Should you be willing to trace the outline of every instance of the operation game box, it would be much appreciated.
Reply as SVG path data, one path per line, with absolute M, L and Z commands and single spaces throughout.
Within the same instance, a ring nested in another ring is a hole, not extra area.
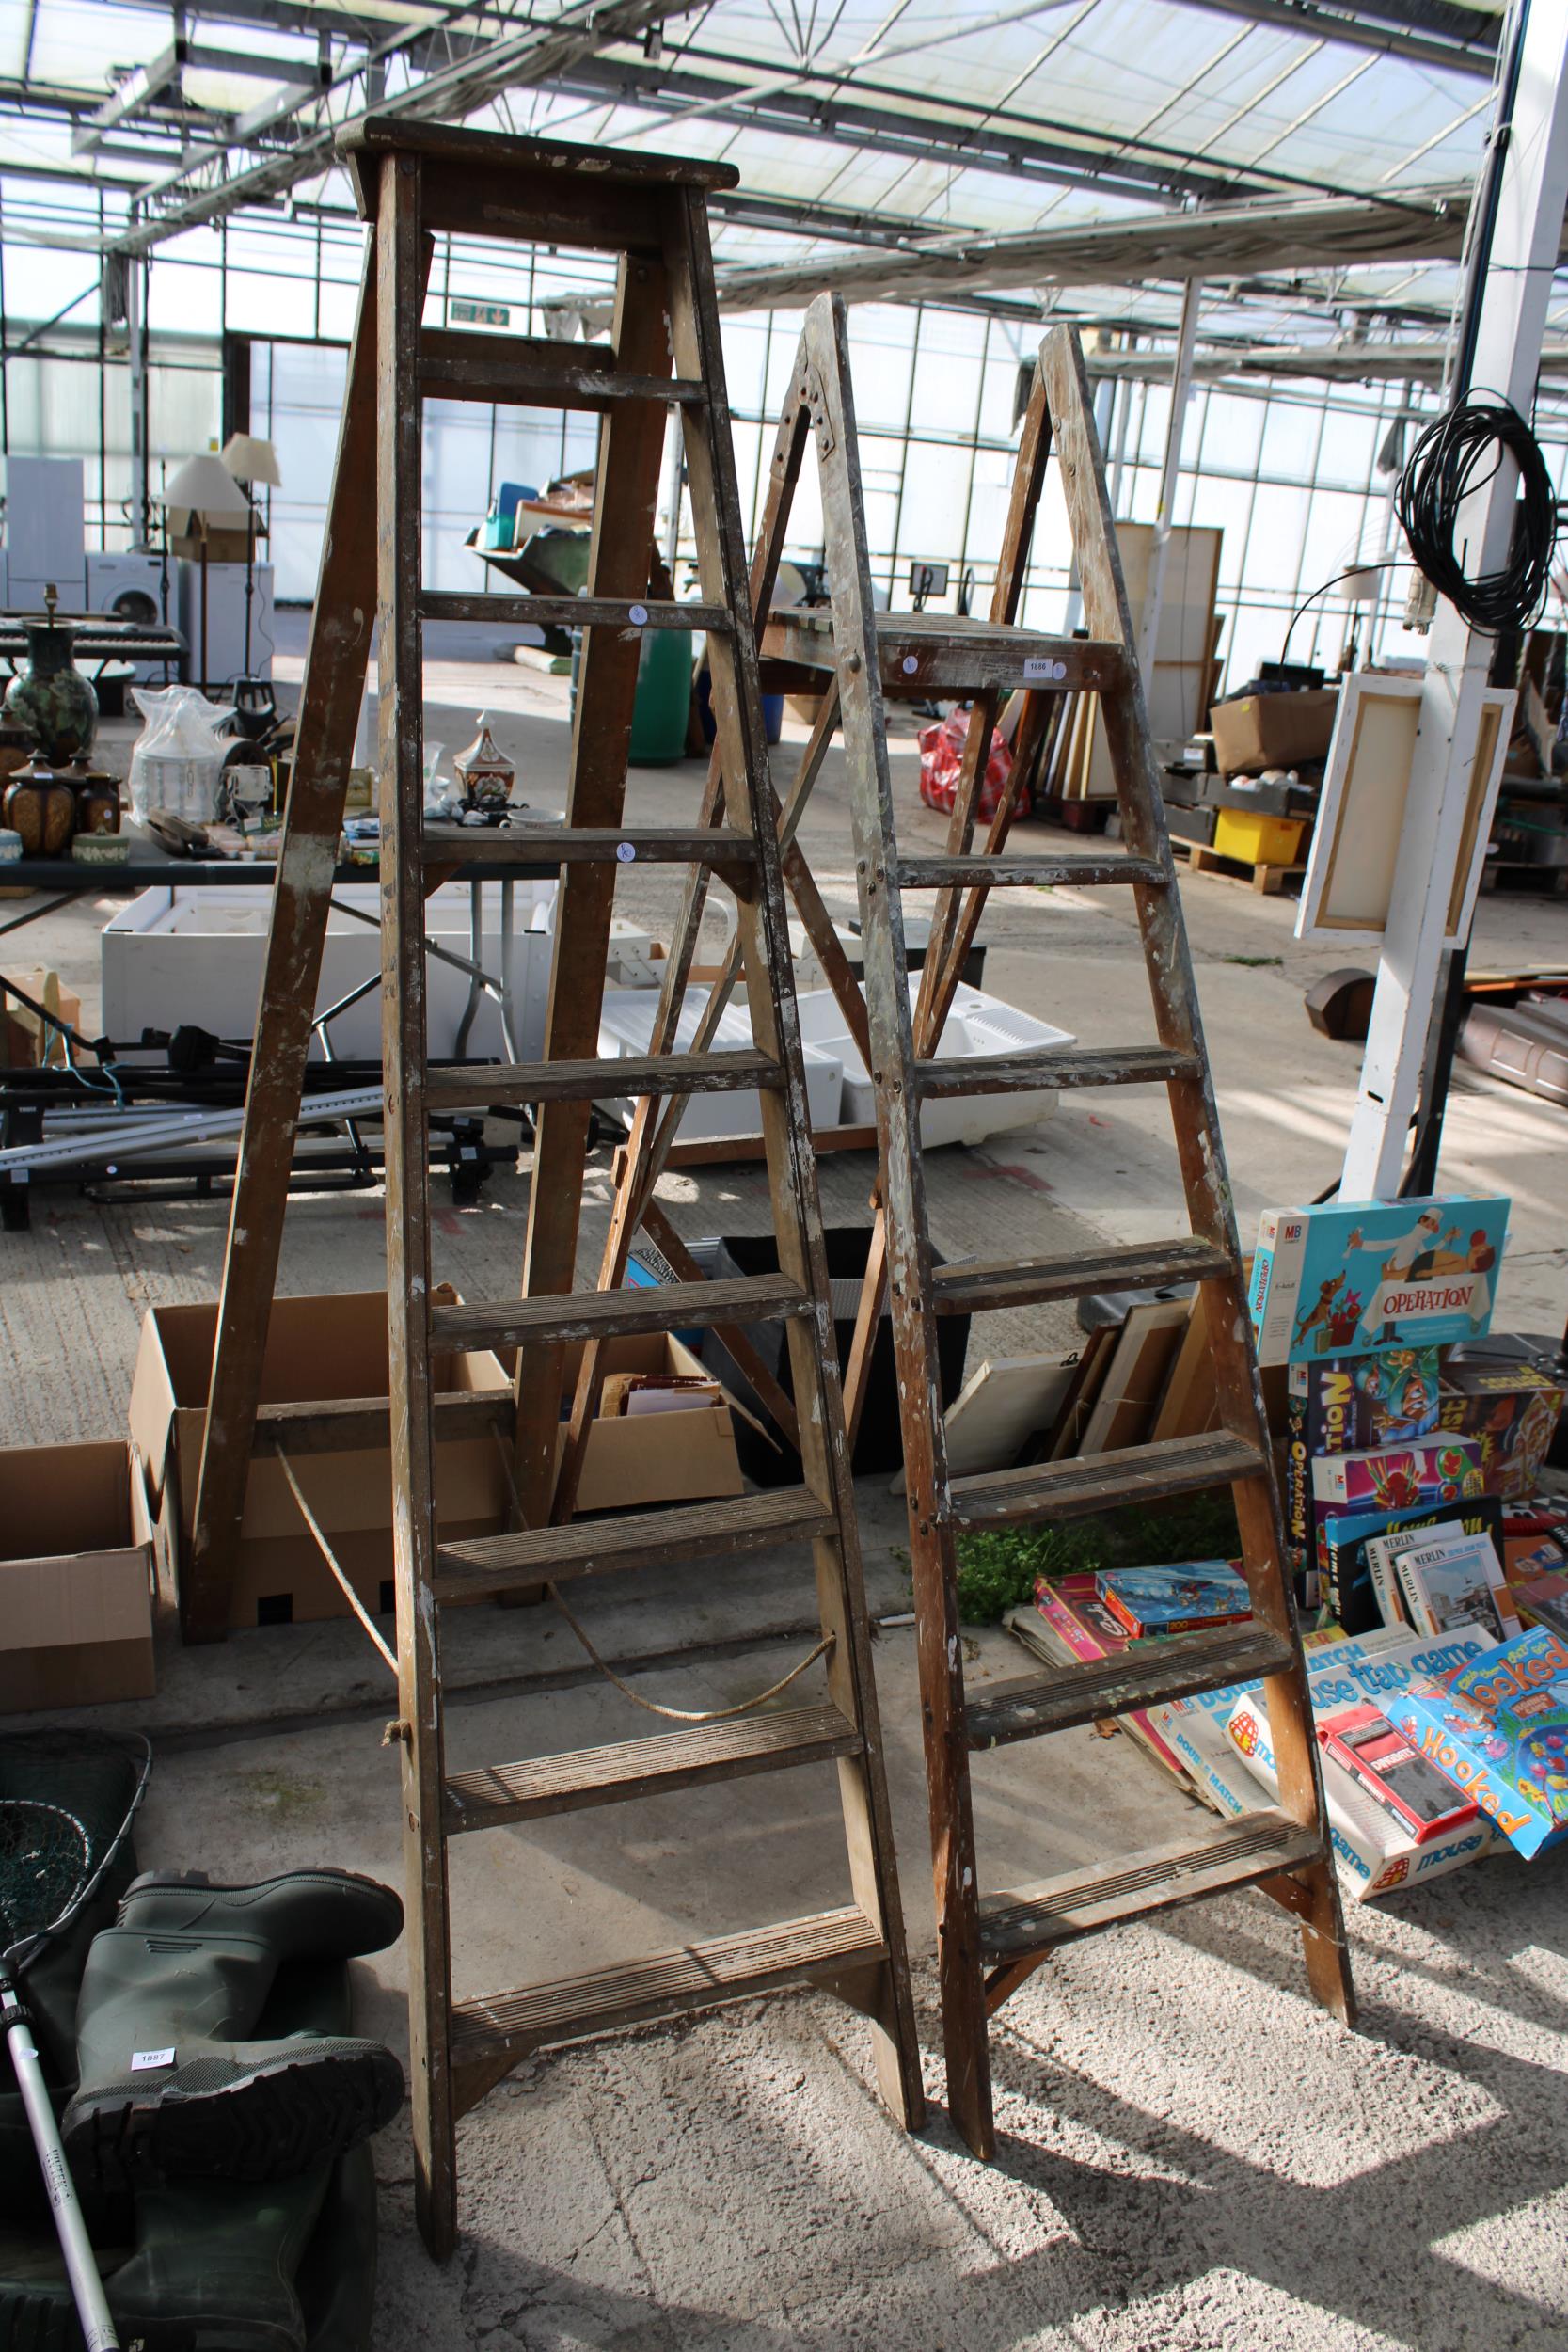
M 1510 1206 L 1506 1198 L 1426 1197 L 1387 1202 L 1335 1203 L 1263 1213 L 1251 1279 L 1250 1300 L 1259 1360 L 1265 1366 L 1326 1357 L 1365 1355 L 1391 1345 L 1426 1347 L 1476 1339 L 1488 1330 Z

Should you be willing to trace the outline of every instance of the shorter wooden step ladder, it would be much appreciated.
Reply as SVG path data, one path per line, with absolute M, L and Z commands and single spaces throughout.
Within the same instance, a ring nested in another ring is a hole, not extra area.
M 879 1211 L 845 1395 L 851 1434 L 863 1404 L 870 1342 L 890 1287 L 916 1606 L 950 2112 L 973 2150 L 994 2151 L 987 2018 L 1060 1944 L 1235 1887 L 1258 1885 L 1300 1918 L 1309 1984 L 1318 1999 L 1349 2023 L 1354 1997 L 1223 1149 L 1121 570 L 1077 337 L 1061 328 L 1046 337 L 1024 427 L 990 621 L 873 611 L 843 304 L 824 295 L 809 309 L 779 448 L 809 433 L 817 443 L 831 611 L 778 614 L 764 633 L 764 654 L 829 676 L 837 691 L 849 774 L 880 1165 Z M 954 1478 L 947 1473 L 938 1374 L 938 1318 L 1127 1288 L 1200 1283 L 1221 1423 L 1213 1433 L 1079 1458 Z M 1224 1486 L 1233 1490 L 1254 1615 L 1247 1624 L 1136 1645 L 1114 1661 L 1046 1670 L 967 1697 L 957 1586 L 957 1542 L 967 1532 L 1079 1517 Z M 938 1266 L 932 1259 L 920 1138 L 922 1104 L 958 1093 L 1154 1085 L 1167 1088 L 1191 1232 L 1163 1243 L 1095 1247 L 1065 1257 Z M 970 1764 L 998 1747 L 1260 1677 L 1279 1767 L 1279 1803 L 1129 1857 L 1111 1858 L 1006 1891 L 984 1891 L 977 1857 Z M 1152 997 L 1154 1041 L 941 1058 L 938 1043 L 988 892 L 1057 883 L 1132 890 Z M 1100 695 L 1127 850 L 1022 857 L 1006 848 L 1012 808 L 1006 795 L 981 849 L 974 842 L 981 783 L 1003 695 L 1026 691 L 1014 755 L 1024 765 L 1056 695 L 1088 687 Z M 906 854 L 899 849 L 883 710 L 885 692 L 974 696 L 946 852 Z M 1017 626 L 1035 512 L 1055 439 L 1089 636 L 1059 640 Z M 912 1013 L 900 898 L 911 888 L 940 892 Z

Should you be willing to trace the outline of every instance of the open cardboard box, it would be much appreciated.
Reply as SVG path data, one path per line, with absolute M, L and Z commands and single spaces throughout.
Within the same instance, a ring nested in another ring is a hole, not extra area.
M 600 1410 L 588 1434 L 576 1508 L 581 1512 L 739 1495 L 744 1488 L 732 1416 L 733 1402 L 690 1350 L 672 1334 L 653 1334 L 610 1340 L 602 1345 L 601 1362 L 606 1377 Z M 671 1410 L 623 1413 L 613 1409 L 626 1397 L 627 1375 L 693 1378 L 705 1383 L 696 1404 Z M 582 1350 L 567 1349 L 564 1391 L 572 1395 Z
M 150 1697 L 154 1691 L 151 1591 L 152 1533 L 135 1450 L 121 1439 L 0 1449 L 0 1711 L 26 1711 Z
M 156 1510 L 155 1549 L 160 1603 L 175 1606 L 192 1533 L 216 1318 L 215 1303 L 150 1309 L 144 1321 L 130 1402 L 131 1435 L 147 1467 Z M 387 1396 L 389 1377 L 386 1294 L 374 1293 L 277 1298 L 271 1309 L 261 1391 L 262 1404 Z M 309 1532 L 277 1457 L 261 1456 L 251 1461 L 230 1614 L 235 1629 L 347 1615 L 348 1606 Z M 388 1446 L 303 1453 L 291 1467 L 361 1601 L 374 1613 L 392 1610 L 391 1465 Z M 491 1434 L 439 1441 L 436 1449 L 436 1501 L 442 1536 L 451 1540 L 499 1532 L 506 1524 L 508 1498 L 502 1455 Z M 436 1351 L 431 1359 L 435 1389 L 443 1394 L 507 1390 L 508 1373 L 489 1351 Z
M 1211 722 L 1218 768 L 1226 775 L 1279 767 L 1286 768 L 1326 756 L 1338 707 L 1337 687 L 1245 696 L 1212 705 Z

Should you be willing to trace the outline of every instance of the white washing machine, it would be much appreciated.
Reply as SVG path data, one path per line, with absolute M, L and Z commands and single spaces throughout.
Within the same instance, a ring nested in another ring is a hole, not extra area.
M 175 584 L 173 562 L 169 564 L 166 589 L 164 558 L 156 552 L 89 551 L 86 557 L 87 612 L 143 625 L 160 625 L 174 619 Z M 166 665 L 160 662 L 140 662 L 130 665 L 135 681 L 164 684 Z M 169 683 L 178 675 L 178 664 L 168 665 Z

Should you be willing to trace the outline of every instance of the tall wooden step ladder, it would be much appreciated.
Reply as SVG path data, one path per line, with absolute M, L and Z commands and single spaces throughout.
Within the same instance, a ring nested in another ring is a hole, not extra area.
M 308 668 L 294 779 L 248 1110 L 270 1176 L 235 1198 L 203 1467 L 195 1598 L 212 1621 L 257 1437 L 258 1320 L 263 1336 L 280 1220 L 291 1091 L 295 1115 L 371 610 L 379 623 L 385 1129 L 399 1716 L 404 1796 L 417 2208 L 431 2250 L 451 2249 L 456 2231 L 456 2121 L 524 2057 L 541 2047 L 788 1986 L 830 1989 L 869 2020 L 880 2089 L 895 2117 L 915 2128 L 924 2114 L 711 268 L 705 190 L 734 183 L 729 167 L 372 119 L 344 142 L 372 239 Z M 850 1900 L 845 1906 L 478 1999 L 453 2000 L 448 1867 L 451 1838 L 539 1818 L 831 1760 L 837 1768 Z M 574 1290 L 592 1102 L 608 1086 L 596 1057 L 617 873 L 640 859 L 687 865 L 734 893 L 752 993 L 752 1049 L 671 1051 L 614 1063 L 613 1089 L 643 1108 L 705 1091 L 756 1090 L 760 1100 L 780 1272 L 715 1282 Z M 802 1666 L 821 1661 L 823 1701 L 775 1708 L 782 1686 L 681 1727 L 609 1745 L 450 1773 L 444 1756 L 441 1618 L 448 1606 L 520 1597 L 604 1574 L 810 1545 L 821 1639 Z M 555 1493 L 565 1352 L 623 1335 L 721 1327 L 760 1370 L 745 1334 L 759 1324 L 783 1326 L 801 1456 L 800 1485 L 730 1499 L 573 1522 L 571 1497 Z M 584 596 L 552 599 L 435 594 L 421 588 L 421 409 L 434 397 L 597 413 L 602 417 L 589 575 Z M 491 831 L 426 822 L 421 696 L 422 623 L 436 617 L 584 626 L 564 831 Z M 431 888 L 476 864 L 545 863 L 561 874 L 545 1053 L 532 1064 L 427 1064 L 422 907 Z M 427 1116 L 458 1107 L 531 1106 L 536 1122 L 522 1297 L 445 1304 L 434 1286 Z M 610 347 L 435 330 L 420 325 L 431 232 L 611 252 L 621 257 Z M 700 818 L 689 827 L 631 827 L 622 821 L 639 654 L 649 628 L 708 631 L 717 740 Z M 515 1348 L 516 1393 L 505 1444 L 515 1504 L 510 1532 L 443 1542 L 434 1506 L 437 1430 L 469 1422 L 468 1401 L 433 1391 L 433 1354 L 453 1346 Z M 692 501 L 703 602 L 657 602 L 648 588 L 667 417 L 679 409 Z
M 1060 1944 L 1226 1890 L 1256 1884 L 1300 1918 L 1308 1982 L 1319 2002 L 1352 2023 L 1354 1995 L 1228 1183 L 1132 630 L 1079 342 L 1067 328 L 1047 335 L 1026 416 L 990 621 L 873 611 L 843 302 L 824 295 L 809 308 L 779 448 L 816 440 L 832 611 L 779 612 L 763 634 L 763 652 L 832 676 L 849 772 L 880 1166 L 878 1216 L 845 1393 L 850 1431 L 857 1427 L 871 1342 L 889 1284 L 908 1488 L 950 2111 L 970 2147 L 987 2156 L 995 2147 L 987 2019 Z M 1074 1297 L 1102 1287 L 1201 1283 L 1221 1423 L 1212 1434 L 952 1480 L 946 1469 L 936 1350 L 939 1316 Z M 1264 1681 L 1280 1784 L 1278 1804 L 1160 1847 L 1005 1891 L 984 1891 L 976 1856 L 971 1761 L 996 1747 L 1259 1676 Z M 964 1531 L 1069 1518 L 1230 1485 L 1254 1611 L 1247 1625 L 1140 1645 L 1118 1660 L 1042 1671 L 966 1697 L 955 1550 Z M 1154 1084 L 1167 1087 L 1190 1231 L 1164 1242 L 1033 1261 L 933 1264 L 919 1136 L 922 1104 L 958 1092 Z M 989 889 L 1046 884 L 1132 890 L 1152 995 L 1154 1041 L 942 1059 L 937 1046 Z M 1012 688 L 1029 689 L 1015 747 L 1022 763 L 1064 691 L 1097 691 L 1113 761 L 1126 850 L 1022 857 L 1006 850 L 1012 808 L 1006 796 L 981 848 L 974 844 L 980 788 L 1001 701 Z M 944 854 L 900 854 L 887 749 L 884 694 L 973 695 L 964 762 Z M 1052 443 L 1060 464 L 1089 637 L 1059 641 L 1017 626 L 1031 534 Z M 900 894 L 912 888 L 939 892 L 917 1000 L 911 1011 Z

